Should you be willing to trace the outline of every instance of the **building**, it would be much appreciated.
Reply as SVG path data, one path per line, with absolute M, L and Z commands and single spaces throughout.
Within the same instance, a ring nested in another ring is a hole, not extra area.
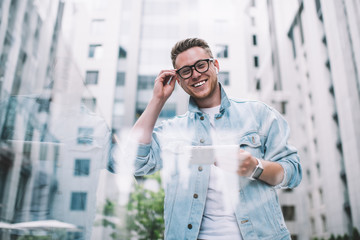
M 0 7 L 0 92 L 0 176 L 0 216 L 1 222 L 13 223 L 48 219 L 54 217 L 52 210 L 57 187 L 56 166 L 58 155 L 59 145 L 54 135 L 49 131 L 48 127 L 50 120 L 50 108 L 52 89 L 52 80 L 51 69 L 56 53 L 56 46 L 58 39 L 59 27 L 61 22 L 63 5 L 60 1 L 52 1 L 41 5 L 37 2 L 27 1 L 6 0 L 1 2 Z M 10 233 L 1 229 L 0 236 L 5 239 L 10 238 Z
M 290 194 L 286 192 L 280 194 L 284 215 L 290 230 L 298 239 L 321 238 L 329 238 L 331 234 L 338 235 L 351 234 L 353 227 L 359 229 L 359 212 L 358 187 L 354 185 L 354 176 L 359 173 L 359 128 L 357 123 L 359 118 L 359 78 L 358 73 L 359 65 L 359 31 L 354 27 L 359 18 L 356 13 L 359 12 L 359 4 L 351 1 L 292 1 L 249 1 L 248 14 L 249 21 L 256 26 L 258 22 L 262 29 L 256 27 L 249 31 L 247 35 L 253 46 L 249 51 L 249 58 L 254 57 L 254 66 L 258 69 L 250 68 L 253 93 L 264 101 L 268 102 L 284 114 L 292 129 L 291 142 L 298 147 L 302 159 L 304 178 L 301 186 Z M 259 55 L 257 67 L 255 60 Z

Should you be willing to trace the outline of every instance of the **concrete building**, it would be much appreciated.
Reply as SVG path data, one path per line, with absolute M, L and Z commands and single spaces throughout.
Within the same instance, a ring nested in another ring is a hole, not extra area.
M 288 227 L 297 239 L 322 238 L 329 238 L 331 234 L 351 234 L 353 226 L 359 229 L 359 212 L 358 188 L 353 177 L 359 173 L 359 118 L 359 78 L 358 74 L 359 64 L 359 31 L 354 27 L 359 20 L 357 13 L 360 5 L 352 1 L 318 1 L 266 1 L 249 1 L 248 15 L 251 22 L 261 21 L 258 25 L 267 27 L 257 30 L 265 37 L 256 39 L 261 46 L 261 41 L 269 41 L 266 47 L 249 51 L 249 58 L 253 56 L 255 51 L 259 51 L 259 69 L 254 71 L 250 79 L 253 83 L 253 92 L 266 102 L 270 103 L 285 115 L 292 129 L 291 142 L 299 148 L 304 171 L 304 178 L 301 186 L 290 194 L 283 192 L 280 196 L 283 206 L 293 206 L 293 208 L 283 208 L 284 216 L 292 218 L 287 220 Z M 254 33 L 250 31 L 247 39 L 254 38 Z
M 41 5 L 37 2 L 27 1 L 5 0 L 0 3 L 0 101 L 0 213 L 1 222 L 13 223 L 48 219 L 53 217 L 52 207 L 57 187 L 56 171 L 57 153 L 59 147 L 54 136 L 48 129 L 50 118 L 49 108 L 51 100 L 52 89 L 51 84 L 52 78 L 51 69 L 56 53 L 56 47 L 62 14 L 63 4 L 58 1 L 47 2 Z M 0 238 L 9 239 L 11 234 L 1 229 Z

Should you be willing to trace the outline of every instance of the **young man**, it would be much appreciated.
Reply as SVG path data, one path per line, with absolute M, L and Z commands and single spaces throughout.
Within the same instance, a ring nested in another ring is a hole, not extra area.
M 191 38 L 178 42 L 172 49 L 171 56 L 174 70 L 162 70 L 155 81 L 152 97 L 146 109 L 133 127 L 133 131 L 138 133 L 138 147 L 135 165 L 135 175 L 150 174 L 162 168 L 167 176 L 165 186 L 165 239 L 242 239 L 246 240 L 263 239 L 273 240 L 290 239 L 290 235 L 285 225 L 280 206 L 274 188 L 294 188 L 301 182 L 301 168 L 296 150 L 287 144 L 289 130 L 286 121 L 273 109 L 262 103 L 254 101 L 235 101 L 228 98 L 217 78 L 219 63 L 213 56 L 207 43 L 203 39 Z M 176 81 L 190 97 L 188 110 L 185 114 L 163 122 L 155 127 L 156 121 L 164 105 L 174 90 Z M 216 162 L 208 162 L 216 153 L 216 147 L 235 146 L 240 146 L 233 159 L 230 153 L 216 156 Z M 202 154 L 196 154 L 191 149 L 203 149 Z M 230 173 L 235 166 L 234 174 Z M 190 154 L 185 150 L 190 148 Z

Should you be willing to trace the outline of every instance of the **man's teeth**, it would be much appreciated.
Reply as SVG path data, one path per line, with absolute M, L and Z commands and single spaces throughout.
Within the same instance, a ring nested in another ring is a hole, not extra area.
M 202 81 L 193 85 L 195 86 L 193 87 L 198 87 L 203 85 L 205 82 L 206 81 Z

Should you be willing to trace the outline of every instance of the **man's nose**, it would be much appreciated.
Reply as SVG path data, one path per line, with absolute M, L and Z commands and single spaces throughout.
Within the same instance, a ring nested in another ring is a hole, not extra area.
M 191 68 L 193 69 L 192 79 L 196 79 L 200 77 L 201 73 L 198 72 L 195 68 L 196 67 Z

